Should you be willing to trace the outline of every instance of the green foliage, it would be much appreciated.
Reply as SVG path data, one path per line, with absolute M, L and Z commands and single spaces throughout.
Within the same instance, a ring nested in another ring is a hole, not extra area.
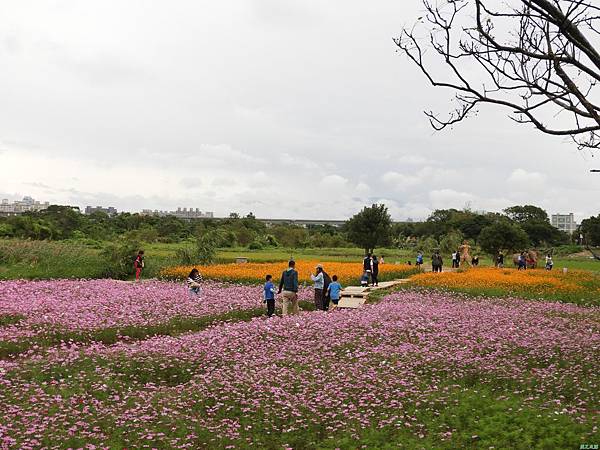
M 271 234 L 269 234 L 265 236 L 265 241 L 267 246 L 276 247 L 280 246 L 276 238 Z
M 308 241 L 309 235 L 308 231 L 304 228 L 292 225 L 279 225 L 270 230 L 277 240 L 282 246 L 289 248 L 304 248 L 308 246 Z
M 196 263 L 196 247 L 187 245 L 182 247 L 181 247 L 176 250 L 176 259 L 179 264 L 186 265 L 190 265 Z
M 435 249 L 439 248 L 439 244 L 437 240 L 433 237 L 431 237 L 431 236 L 424 239 L 419 239 L 416 245 L 416 250 L 425 252 L 426 253 L 430 253 L 434 251 Z
M 523 206 L 513 206 L 505 209 L 504 212 L 510 219 L 521 224 L 524 223 L 533 221 L 538 222 L 550 222 L 547 213 L 543 209 L 536 206 L 530 205 L 525 205 Z
M 263 248 L 263 244 L 259 241 L 255 240 L 248 245 L 248 249 L 251 250 L 260 250 Z
M 548 221 L 531 220 L 530 221 L 524 222 L 520 224 L 521 228 L 526 232 L 532 245 L 536 247 L 544 243 L 551 245 L 561 244 L 565 244 L 569 242 L 569 236 L 565 233 L 552 226 Z
M 582 221 L 579 228 L 584 237 L 584 241 L 587 245 L 596 246 L 600 246 L 600 214 L 596 217 L 591 217 L 586 219 Z
M 463 241 L 465 237 L 458 231 L 452 231 L 441 238 L 440 242 L 440 249 L 442 253 L 451 253 L 454 251 L 456 251 Z
M 121 240 L 120 242 L 107 245 L 101 252 L 101 257 L 105 258 L 107 262 L 107 266 L 105 272 L 105 277 L 120 279 L 124 279 L 133 274 L 134 270 L 133 264 L 136 256 L 140 248 L 140 242 L 129 240 Z
M 99 278 L 103 276 L 106 265 L 106 260 L 100 256 L 95 245 L 85 245 L 80 242 L 62 241 L 64 242 L 30 241 L 11 239 L 0 239 L 0 279 L 23 278 L 31 279 L 40 278 Z
M 521 227 L 517 224 L 505 221 L 500 221 L 484 228 L 481 232 L 478 240 L 482 250 L 491 255 L 497 255 L 500 250 L 513 251 L 517 249 L 523 249 L 529 246 L 529 237 Z
M 389 245 L 391 241 L 391 230 L 392 222 L 386 206 L 382 205 L 374 204 L 370 207 L 364 207 L 362 211 L 355 215 L 347 222 L 346 226 L 348 233 L 348 239 L 356 245 L 365 249 L 366 253 L 371 252 L 377 247 Z
M 217 246 L 216 245 L 218 238 L 218 233 L 210 232 L 199 238 L 196 243 L 196 248 L 197 262 L 203 265 L 207 265 L 213 263 L 216 257 Z

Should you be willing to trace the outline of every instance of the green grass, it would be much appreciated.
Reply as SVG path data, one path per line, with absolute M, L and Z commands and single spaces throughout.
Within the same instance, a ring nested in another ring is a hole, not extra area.
M 90 245 L 67 241 L 29 241 L 13 239 L 0 239 L 0 279 L 100 278 L 106 277 L 108 262 L 100 256 L 102 246 L 108 243 Z M 319 248 L 297 249 L 271 248 L 260 250 L 249 250 L 245 248 L 221 248 L 217 253 L 217 262 L 222 263 L 234 262 L 237 256 L 247 257 L 252 262 L 275 262 L 286 261 L 291 257 L 298 259 L 326 261 L 360 261 L 363 257 L 363 250 L 358 248 Z M 146 264 L 143 275 L 146 279 L 156 277 L 164 267 L 179 265 L 176 255 L 177 250 L 188 244 L 182 243 L 155 243 L 142 245 L 146 255 Z M 565 257 L 555 258 L 555 269 L 560 271 L 563 267 L 600 272 L 600 263 L 585 257 L 579 256 L 574 258 Z M 398 263 L 414 262 L 416 251 L 401 249 L 376 249 L 378 256 L 385 255 L 386 263 Z M 491 258 L 480 256 L 481 266 L 492 266 Z M 444 255 L 445 267 L 450 265 L 450 255 Z M 429 255 L 425 254 L 425 266 L 429 264 Z M 507 267 L 512 263 L 507 256 Z

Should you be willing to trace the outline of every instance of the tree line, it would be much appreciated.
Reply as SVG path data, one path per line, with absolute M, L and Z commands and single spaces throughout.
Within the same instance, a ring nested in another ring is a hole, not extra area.
M 500 213 L 481 213 L 468 210 L 440 209 L 433 212 L 424 222 L 413 222 L 393 223 L 385 205 L 373 205 L 365 208 L 346 223 L 349 240 L 369 252 L 376 247 L 391 244 L 399 247 L 414 248 L 427 251 L 438 248 L 445 252 L 452 252 L 465 240 L 470 241 L 491 255 L 495 255 L 500 251 L 513 251 L 531 248 L 549 248 L 576 243 L 600 247 L 600 215 L 583 220 L 576 233 L 572 236 L 551 225 L 547 212 L 541 208 L 533 205 L 517 205 L 505 209 Z M 576 242 L 580 234 L 583 235 L 583 242 Z
M 184 220 L 173 216 L 162 217 L 132 213 L 122 213 L 110 216 L 103 212 L 84 215 L 70 207 L 54 205 L 42 211 L 0 218 L 0 237 L 40 240 L 80 240 L 111 241 L 122 238 L 149 243 L 158 242 L 173 243 L 209 236 L 215 247 L 229 247 L 240 246 L 258 250 L 264 247 L 315 248 L 359 246 L 369 252 L 377 247 L 402 247 L 421 246 L 425 249 L 440 247 L 442 251 L 451 250 L 465 239 L 473 242 L 492 255 L 499 250 L 515 250 L 533 247 L 550 247 L 569 244 L 582 233 L 585 245 L 600 246 L 600 215 L 583 220 L 575 237 L 560 231 L 551 225 L 548 215 L 542 208 L 531 205 L 512 206 L 499 213 L 481 213 L 468 210 L 440 209 L 433 212 L 425 221 L 394 223 L 385 205 L 375 205 L 365 208 L 348 220 L 344 226 L 339 228 L 327 225 L 313 225 L 306 227 L 290 224 L 269 226 L 251 214 L 245 217 L 234 214 L 225 219 Z

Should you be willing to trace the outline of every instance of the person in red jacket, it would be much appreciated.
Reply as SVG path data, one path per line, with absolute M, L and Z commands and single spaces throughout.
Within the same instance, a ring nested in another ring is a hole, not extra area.
M 142 269 L 144 268 L 144 251 L 142 250 L 141 249 L 135 259 L 134 264 L 135 273 L 136 281 L 139 281 L 141 276 Z

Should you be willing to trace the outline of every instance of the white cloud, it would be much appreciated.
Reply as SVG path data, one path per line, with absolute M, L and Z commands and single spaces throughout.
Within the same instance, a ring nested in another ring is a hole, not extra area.
M 519 168 L 513 171 L 508 178 L 507 182 L 512 185 L 511 187 L 519 189 L 529 189 L 533 187 L 542 187 L 547 178 L 544 174 L 537 172 L 529 172 L 523 169 Z
M 421 111 L 431 108 L 445 114 L 451 94 L 431 87 L 411 63 L 397 54 L 390 37 L 396 35 L 402 22 L 419 16 L 420 2 L 381 1 L 375 9 L 368 3 L 350 0 L 341 5 L 325 2 L 234 0 L 228 2 L 156 1 L 141 10 L 132 2 L 38 2 L 23 0 L 5 4 L 0 29 L 0 56 L 9 70 L 0 71 L 0 190 L 8 197 L 30 195 L 54 202 L 110 204 L 121 209 L 196 207 L 225 215 L 234 210 L 255 212 L 259 216 L 344 218 L 379 199 L 387 200 L 395 219 L 422 218 L 438 207 L 464 207 L 469 201 L 474 209 L 497 210 L 516 204 L 539 204 L 550 212 L 578 212 L 583 216 L 599 213 L 600 176 L 587 173 L 594 163 L 568 144 L 506 120 L 504 112 L 492 108 L 444 133 L 433 133 Z M 324 194 L 317 199 L 314 188 L 321 188 Z
M 433 190 L 429 192 L 429 198 L 432 209 L 447 209 L 452 208 L 461 209 L 467 206 L 471 206 L 476 197 L 472 194 L 464 192 L 460 192 L 450 189 L 442 189 L 440 190 Z

